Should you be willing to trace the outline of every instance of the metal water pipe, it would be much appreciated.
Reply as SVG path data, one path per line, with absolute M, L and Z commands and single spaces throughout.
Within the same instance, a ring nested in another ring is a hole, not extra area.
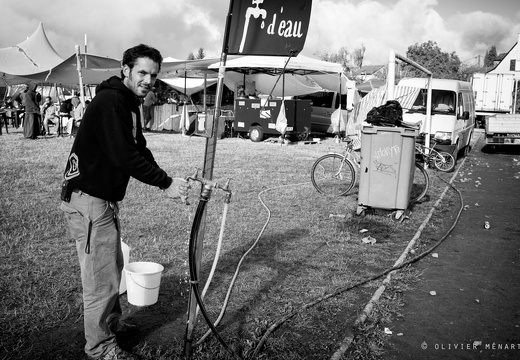
M 395 51 L 391 49 L 389 56 L 389 61 L 387 81 L 387 100 L 394 100 L 395 84 L 395 72 L 396 58 L 426 73 L 427 77 L 427 104 L 426 111 L 427 135 L 425 141 L 425 146 L 428 147 L 430 146 L 430 138 L 432 122 L 431 119 L 431 111 L 432 89 L 432 74 L 430 71 L 419 64 L 399 54 L 395 53 Z

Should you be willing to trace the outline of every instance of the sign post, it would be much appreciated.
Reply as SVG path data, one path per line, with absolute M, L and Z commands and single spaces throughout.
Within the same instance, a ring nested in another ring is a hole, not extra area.
M 296 55 L 303 49 L 310 20 L 312 0 L 287 0 L 267 1 L 264 5 L 264 0 L 231 0 L 227 16 L 219 67 L 214 116 L 211 136 L 206 139 L 205 153 L 202 173 L 202 177 L 211 180 L 213 176 L 213 171 L 218 131 L 227 55 L 276 55 L 281 56 Z M 184 348 L 184 355 L 191 358 L 193 342 L 193 332 L 197 315 L 197 303 L 194 293 L 195 289 L 191 286 L 188 308 L 188 316 Z M 199 230 L 195 252 L 196 270 L 200 269 L 202 255 L 206 214 L 204 210 Z M 236 30 L 231 34 L 230 29 Z

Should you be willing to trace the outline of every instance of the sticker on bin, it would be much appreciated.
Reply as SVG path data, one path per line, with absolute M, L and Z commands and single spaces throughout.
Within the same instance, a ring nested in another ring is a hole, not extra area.
M 245 128 L 243 127 L 245 127 L 245 123 L 243 122 L 239 122 L 241 121 L 237 122 L 237 127 Z

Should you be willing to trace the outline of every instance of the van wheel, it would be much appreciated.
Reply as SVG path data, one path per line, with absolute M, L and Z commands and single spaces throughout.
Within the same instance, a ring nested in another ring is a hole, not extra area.
M 262 127 L 260 126 L 254 126 L 250 128 L 249 134 L 250 140 L 254 142 L 258 142 L 262 141 L 264 137 L 264 133 Z
M 465 146 L 463 150 L 463 156 L 465 159 L 468 155 L 471 149 L 471 147 L 469 144 Z
M 458 146 L 457 145 L 453 151 L 452 155 L 454 159 L 454 165 L 456 166 L 459 154 Z

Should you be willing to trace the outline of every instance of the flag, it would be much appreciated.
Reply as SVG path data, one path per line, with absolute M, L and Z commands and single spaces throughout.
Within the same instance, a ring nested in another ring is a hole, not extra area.
M 340 107 L 333 112 L 331 116 L 332 132 L 334 134 L 338 134 L 340 131 L 345 130 L 345 123 L 341 109 Z
M 275 129 L 283 135 L 285 134 L 288 124 L 287 117 L 286 119 L 285 105 L 284 100 L 282 100 L 280 112 L 279 113 L 276 122 Z

